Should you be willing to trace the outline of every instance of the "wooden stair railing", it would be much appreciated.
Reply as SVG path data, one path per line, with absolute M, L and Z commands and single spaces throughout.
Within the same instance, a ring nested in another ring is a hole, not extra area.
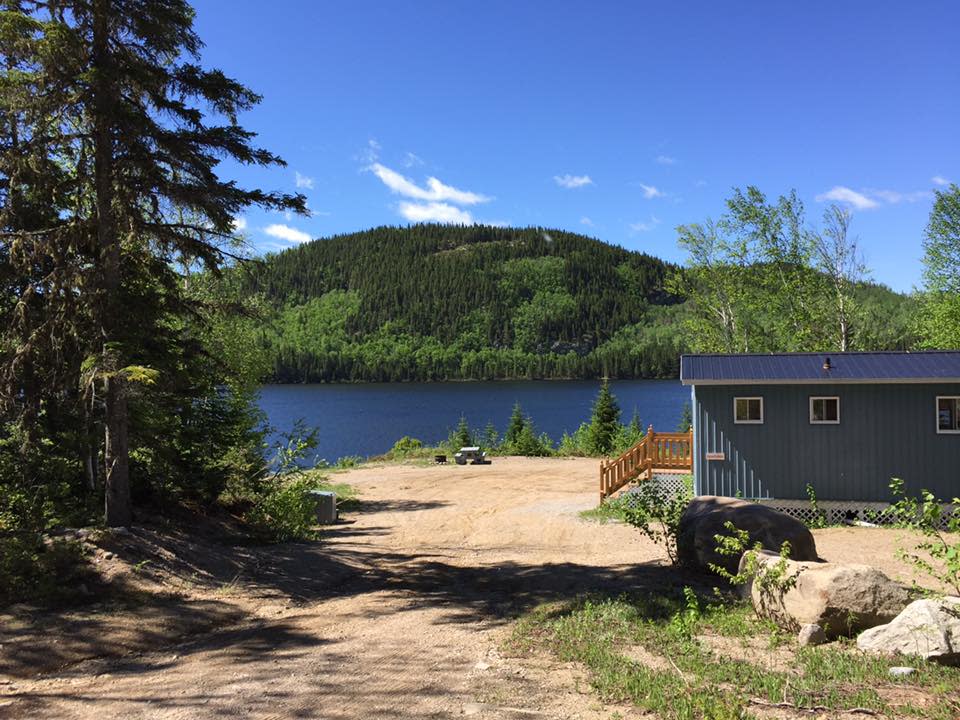
M 655 433 L 651 425 L 644 436 L 640 441 L 617 458 L 609 461 L 602 459 L 600 467 L 600 498 L 601 502 L 632 481 L 649 480 L 656 471 L 675 472 L 692 471 L 693 429 L 686 433 Z

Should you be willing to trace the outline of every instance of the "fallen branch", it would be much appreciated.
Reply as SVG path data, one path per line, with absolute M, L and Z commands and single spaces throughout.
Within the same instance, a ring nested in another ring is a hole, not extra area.
M 750 698 L 749 703 L 755 705 L 765 707 L 796 710 L 794 711 L 815 713 L 822 712 L 831 712 L 844 714 L 863 714 L 873 716 L 878 716 L 881 714 L 869 708 L 859 707 L 844 709 L 831 708 L 826 706 L 801 706 L 786 701 L 773 703 L 757 698 Z

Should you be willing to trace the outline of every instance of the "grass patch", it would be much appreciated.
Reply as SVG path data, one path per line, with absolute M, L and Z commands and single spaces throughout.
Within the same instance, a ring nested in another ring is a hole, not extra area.
M 797 709 L 840 712 L 860 707 L 886 717 L 919 717 L 948 720 L 960 714 L 960 668 L 947 668 L 915 659 L 908 663 L 918 670 L 906 678 L 891 679 L 888 668 L 906 661 L 860 655 L 850 641 L 813 648 L 796 648 L 791 637 L 782 636 L 767 622 L 756 619 L 749 605 L 723 597 L 698 598 L 689 589 L 683 597 L 594 597 L 542 606 L 520 619 L 506 649 L 520 655 L 546 648 L 563 660 L 583 663 L 591 672 L 591 683 L 602 699 L 611 702 L 628 702 L 668 720 L 730 720 L 750 715 L 766 706 L 787 703 Z M 713 650 L 710 636 L 739 639 L 744 648 L 725 653 Z M 638 646 L 661 662 L 645 664 L 629 658 L 629 649 Z M 778 654 L 779 664 L 776 668 L 762 662 L 763 647 Z
M 579 516 L 583 519 L 601 524 L 606 524 L 612 522 L 623 522 L 623 516 L 619 508 L 609 503 L 601 503 L 598 507 L 579 512 Z

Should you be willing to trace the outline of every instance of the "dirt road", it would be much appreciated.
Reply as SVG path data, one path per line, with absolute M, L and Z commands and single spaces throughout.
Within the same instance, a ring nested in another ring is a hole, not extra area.
M 31 623 L 20 614 L 0 617 L 4 631 L 0 683 L 0 717 L 92 719 L 125 718 L 410 718 L 468 716 L 483 718 L 609 718 L 614 711 L 631 718 L 631 709 L 601 706 L 578 669 L 550 660 L 504 658 L 499 649 L 517 615 L 545 600 L 571 597 L 593 589 L 611 592 L 679 586 L 689 579 L 663 564 L 662 552 L 626 525 L 585 522 L 577 513 L 596 504 L 596 460 L 498 458 L 490 466 L 391 466 L 362 468 L 337 477 L 359 489 L 363 508 L 329 531 L 323 542 L 260 548 L 221 548 L 142 529 L 118 541 L 117 552 L 102 555 L 135 582 L 154 582 L 174 591 L 166 602 L 127 603 L 121 610 L 99 607 Z M 824 534 L 825 557 L 847 553 L 851 539 Z M 147 553 L 139 563 L 123 554 Z M 49 668 L 38 678 L 30 668 Z

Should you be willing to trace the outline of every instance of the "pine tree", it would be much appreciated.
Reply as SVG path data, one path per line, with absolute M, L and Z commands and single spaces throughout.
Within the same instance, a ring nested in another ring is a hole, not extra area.
M 509 448 L 516 445 L 525 426 L 527 424 L 520 403 L 516 402 L 512 411 L 503 440 L 504 445 Z
M 35 340 L 3 356 L 8 398 L 32 393 L 30 353 L 71 325 L 65 336 L 87 338 L 74 357 L 95 423 L 101 425 L 106 524 L 128 525 L 132 516 L 129 458 L 131 427 L 129 400 L 157 378 L 148 353 L 134 342 L 168 319 L 147 306 L 158 283 L 168 310 L 185 314 L 190 310 L 171 275 L 173 262 L 218 271 L 232 256 L 233 218 L 248 205 L 304 212 L 304 198 L 241 188 L 216 176 L 217 165 L 225 158 L 244 164 L 278 165 L 281 159 L 252 145 L 254 134 L 237 125 L 237 114 L 259 103 L 259 96 L 217 70 L 203 70 L 196 62 L 202 42 L 192 29 L 193 9 L 183 0 L 9 0 L 0 21 L 0 54 L 5 60 L 0 97 L 8 121 L 0 151 L 0 164 L 7 180 L 1 226 L 22 285 L 16 305 L 23 306 L 51 281 L 73 289 L 71 314 L 58 316 L 47 306 L 45 322 L 14 327 L 4 341 Z M 42 223 L 31 217 L 14 198 L 44 196 L 55 213 Z M 52 270 L 39 281 L 24 274 L 21 269 L 40 265 Z M 55 168 L 68 168 L 58 179 Z
M 453 445 L 458 448 L 473 446 L 473 441 L 471 433 L 466 417 L 461 415 L 458 425 L 453 435 Z
M 685 401 L 682 409 L 682 413 L 677 428 L 678 432 L 688 432 L 692 426 L 692 410 L 690 401 Z
M 605 455 L 611 451 L 620 428 L 620 416 L 621 412 L 614 396 L 610 391 L 608 382 L 604 381 L 594 403 L 588 434 L 588 441 L 591 454 Z

